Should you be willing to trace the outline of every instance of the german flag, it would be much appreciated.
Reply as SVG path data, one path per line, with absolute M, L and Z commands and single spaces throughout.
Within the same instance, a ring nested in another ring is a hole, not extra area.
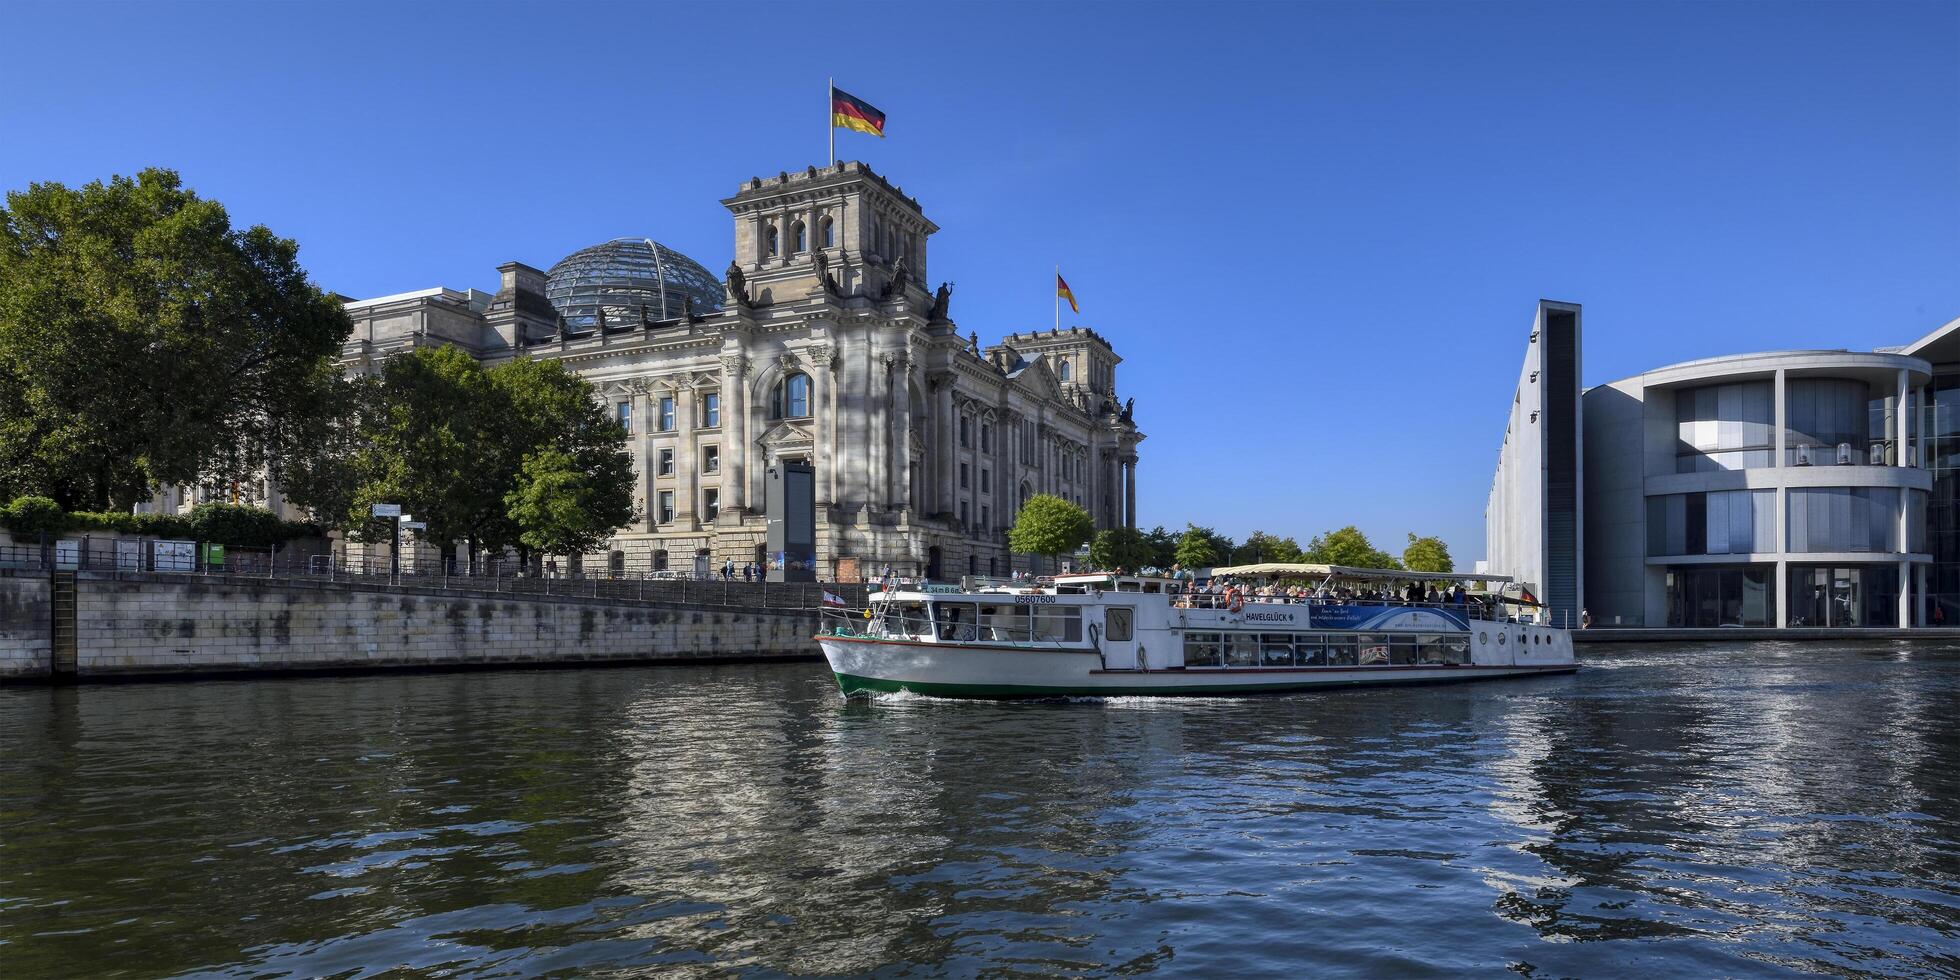
M 832 86 L 832 115 L 833 127 L 839 127 L 876 136 L 882 138 L 886 115 L 862 100 Z
M 1079 314 L 1079 307 L 1070 287 L 1062 277 L 1057 272 L 1057 296 L 1068 301 L 1073 313 Z

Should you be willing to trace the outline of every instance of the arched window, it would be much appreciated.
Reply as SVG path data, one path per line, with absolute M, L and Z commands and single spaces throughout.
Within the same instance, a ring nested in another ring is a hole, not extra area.
M 777 229 L 772 225 L 766 228 L 765 235 L 765 257 L 774 257 L 778 254 L 779 238 Z
M 826 215 L 820 222 L 820 233 L 821 247 L 835 247 L 835 231 L 833 219 Z
M 801 254 L 807 250 L 807 241 L 806 228 L 802 222 L 798 221 L 792 225 L 792 254 Z
M 1065 360 L 1060 363 L 1059 374 L 1060 380 L 1065 382 L 1071 380 L 1072 370 L 1070 363 Z
M 793 373 L 784 378 L 777 386 L 774 402 L 774 418 L 798 418 L 810 416 L 810 381 L 807 375 L 800 373 Z

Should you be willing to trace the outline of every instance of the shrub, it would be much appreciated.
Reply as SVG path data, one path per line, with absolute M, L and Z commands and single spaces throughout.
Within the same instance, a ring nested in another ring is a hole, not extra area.
M 59 534 L 64 525 L 65 516 L 59 504 L 51 498 L 35 496 L 25 496 L 16 499 L 4 508 L 0 508 L 0 524 L 19 535 L 31 537 L 43 534 Z

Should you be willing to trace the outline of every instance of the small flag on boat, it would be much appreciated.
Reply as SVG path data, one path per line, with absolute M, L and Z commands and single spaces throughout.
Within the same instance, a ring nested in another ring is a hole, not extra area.
M 826 591 L 822 591 L 822 600 L 823 604 L 832 606 L 845 607 L 849 605 L 844 599 Z
M 1076 299 L 1066 281 L 1057 272 L 1057 296 L 1068 301 L 1071 307 L 1072 312 L 1079 314 L 1079 307 Z
M 833 128 L 843 128 L 880 137 L 884 137 L 885 114 L 869 104 L 833 86 L 831 90 L 832 96 L 832 118 Z

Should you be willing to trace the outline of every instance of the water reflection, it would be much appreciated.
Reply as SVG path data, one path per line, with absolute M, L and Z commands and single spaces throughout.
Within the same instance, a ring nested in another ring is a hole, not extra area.
M 0 691 L 0 965 L 16 976 L 196 972 L 366 975 L 392 969 L 530 974 L 598 970 L 986 973 L 1492 972 L 1592 974 L 1643 968 L 1700 975 L 1799 970 L 1920 974 L 1952 970 L 1960 913 L 1960 734 L 1953 719 L 1960 653 L 1761 646 L 1723 650 L 1649 650 L 1594 659 L 1580 676 L 1478 686 L 1247 700 L 962 705 L 907 697 L 844 703 L 820 669 L 797 666 L 440 675 Z

